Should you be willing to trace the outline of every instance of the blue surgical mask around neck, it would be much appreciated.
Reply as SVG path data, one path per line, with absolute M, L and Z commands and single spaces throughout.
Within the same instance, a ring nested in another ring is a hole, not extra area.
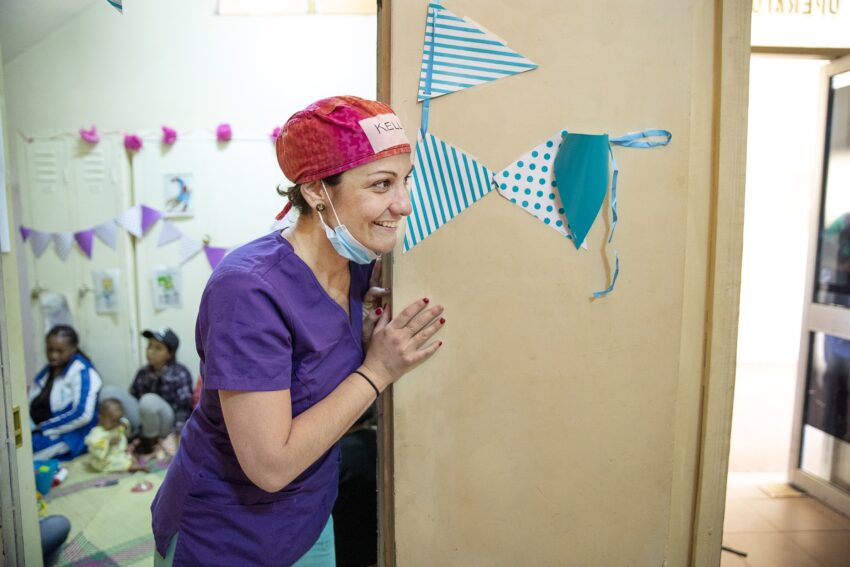
M 362 265 L 368 264 L 378 259 L 381 255 L 374 252 L 359 242 L 340 221 L 326 188 L 322 181 L 322 186 L 334 215 L 337 221 L 337 225 L 334 230 L 326 224 L 321 213 L 317 211 L 325 231 L 326 236 L 338 254 L 345 258 Z

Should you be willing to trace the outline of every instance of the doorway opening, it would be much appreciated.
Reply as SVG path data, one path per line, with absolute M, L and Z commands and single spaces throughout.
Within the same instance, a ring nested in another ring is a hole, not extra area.
M 808 366 L 808 351 L 801 347 L 801 332 L 806 324 L 811 257 L 811 219 L 820 212 L 821 161 L 824 144 L 823 103 L 823 71 L 830 61 L 827 57 L 762 54 L 751 55 L 746 195 L 736 378 L 723 542 L 726 546 L 748 554 L 748 558 L 723 554 L 732 565 L 756 564 L 765 556 L 795 564 L 830 565 L 838 558 L 850 555 L 850 520 L 800 487 L 795 472 L 800 464 L 800 391 L 800 369 Z

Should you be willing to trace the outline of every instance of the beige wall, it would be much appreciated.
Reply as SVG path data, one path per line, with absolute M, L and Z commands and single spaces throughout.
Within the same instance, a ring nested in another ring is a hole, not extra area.
M 725 174 L 718 170 L 711 126 L 719 121 L 719 46 L 715 44 L 715 3 L 702 1 L 560 3 L 533 0 L 526 3 L 458 0 L 445 2 L 445 8 L 478 21 L 541 66 L 537 70 L 433 100 L 429 130 L 497 171 L 561 127 L 574 132 L 616 134 L 656 126 L 674 132 L 670 147 L 652 150 L 614 149 L 620 169 L 619 221 L 615 242 L 622 261 L 617 289 L 606 299 L 590 300 L 590 292 L 604 287 L 606 222 L 598 220 L 589 236 L 590 250 L 579 253 L 563 238 L 496 194 L 489 195 L 407 254 L 395 254 L 394 299 L 399 307 L 424 294 L 446 305 L 445 345 L 436 358 L 395 386 L 395 524 L 398 565 L 663 565 L 686 565 L 690 560 L 702 438 L 715 446 L 721 467 L 728 447 L 728 426 L 702 428 L 702 383 L 707 310 L 712 309 L 711 274 L 712 183 Z M 393 2 L 392 102 L 410 131 L 418 127 L 420 108 L 415 102 L 427 2 Z M 706 557 L 719 557 L 719 536 L 709 519 L 722 518 L 722 481 L 707 475 L 716 490 L 699 512 L 710 544 L 717 548 Z M 723 49 L 747 56 L 749 5 L 733 2 L 740 30 L 723 38 Z M 734 361 L 734 325 L 721 318 L 715 347 L 731 346 Z M 740 240 L 740 227 L 729 231 L 731 256 Z M 726 296 L 736 294 L 737 284 L 731 276 Z

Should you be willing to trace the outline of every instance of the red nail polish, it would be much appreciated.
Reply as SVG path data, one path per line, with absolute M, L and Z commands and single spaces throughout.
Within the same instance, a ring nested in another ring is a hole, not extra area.
M 440 318 L 439 322 L 441 323 L 439 324 L 443 324 L 445 323 L 445 319 L 444 318 Z
M 427 298 L 423 298 L 423 302 L 426 304 L 428 304 L 429 303 L 429 299 Z
M 381 315 L 383 311 L 380 307 L 376 309 L 375 312 L 376 315 L 379 316 Z
M 441 341 L 439 341 L 438 346 L 440 346 L 440 348 L 443 344 L 443 342 Z

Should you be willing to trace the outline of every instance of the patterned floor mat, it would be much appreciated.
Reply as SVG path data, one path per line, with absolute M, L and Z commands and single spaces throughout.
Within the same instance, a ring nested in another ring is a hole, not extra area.
M 48 505 L 47 514 L 62 514 L 71 521 L 71 531 L 68 538 L 48 566 L 94 567 L 107 566 L 151 566 L 154 546 L 151 530 L 150 505 L 156 492 L 164 477 L 167 461 L 150 462 L 151 473 L 138 473 L 98 474 L 87 469 L 83 462 L 73 461 L 64 465 L 69 469 L 69 475 L 64 484 L 51 490 L 45 498 Z M 146 492 L 132 492 L 133 487 L 145 481 L 153 483 L 153 489 Z M 112 484 L 104 486 L 102 481 L 116 481 Z

